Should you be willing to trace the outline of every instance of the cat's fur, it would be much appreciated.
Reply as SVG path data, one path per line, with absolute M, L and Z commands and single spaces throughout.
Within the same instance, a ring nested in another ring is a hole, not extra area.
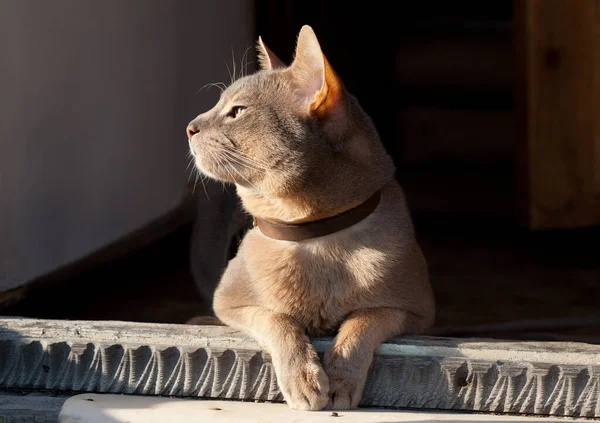
M 268 238 L 256 227 L 247 233 L 235 258 L 230 261 L 215 293 L 213 310 L 222 321 L 251 335 L 271 354 L 280 387 L 287 402 L 292 408 L 309 410 L 350 408 L 358 405 L 374 350 L 385 340 L 397 335 L 422 333 L 434 321 L 434 301 L 425 260 L 417 243 L 403 193 L 394 178 L 394 165 L 381 143 L 370 119 L 347 91 L 327 61 L 311 28 L 305 25 L 300 32 L 294 61 L 288 68 L 259 40 L 258 47 L 263 70 L 238 80 L 225 90 L 214 108 L 193 120 L 188 127 L 191 150 L 198 168 L 207 175 L 222 181 L 233 182 L 246 210 L 253 215 L 266 220 L 289 222 L 310 221 L 334 215 L 354 207 L 381 189 L 381 200 L 376 210 L 358 224 L 334 234 L 299 242 L 281 241 Z M 307 336 L 337 333 L 321 364 Z

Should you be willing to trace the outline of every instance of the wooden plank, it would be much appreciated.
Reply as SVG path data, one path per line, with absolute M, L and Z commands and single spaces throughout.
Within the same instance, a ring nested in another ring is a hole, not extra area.
M 600 2 L 593 0 L 566 1 L 562 0 L 515 0 L 516 47 L 518 68 L 517 99 L 519 147 L 521 151 L 519 163 L 520 181 L 519 187 L 522 206 L 521 212 L 524 224 L 533 229 L 583 227 L 600 223 Z
M 401 161 L 441 160 L 446 161 L 466 161 L 480 164 L 495 163 L 514 160 L 515 137 L 513 113 L 509 111 L 481 111 L 453 109 L 415 108 L 402 109 L 398 116 L 398 124 L 401 148 Z
M 224 399 L 281 401 L 282 396 L 277 384 L 270 356 L 261 350 L 255 341 L 228 327 L 85 321 L 57 321 L 13 318 L 0 320 L 0 388 L 41 389 L 52 391 L 71 391 L 105 393 L 123 393 L 152 396 L 205 397 Z M 404 337 L 384 343 L 376 351 L 361 401 L 362 406 L 517 413 L 561 416 L 600 417 L 600 346 L 576 343 L 554 343 L 420 337 Z M 318 354 L 323 354 L 331 343 L 330 337 L 311 340 Z

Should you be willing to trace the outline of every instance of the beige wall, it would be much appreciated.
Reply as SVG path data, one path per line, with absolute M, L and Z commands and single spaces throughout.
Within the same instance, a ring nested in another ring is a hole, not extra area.
M 187 143 L 184 133 L 185 124 L 214 101 L 217 91 L 196 95 L 196 91 L 207 82 L 228 80 L 224 59 L 231 62 L 231 50 L 239 54 L 253 43 L 252 1 L 245 0 L 0 0 L 0 290 L 14 286 L 77 259 L 141 226 L 177 205 L 184 190 Z

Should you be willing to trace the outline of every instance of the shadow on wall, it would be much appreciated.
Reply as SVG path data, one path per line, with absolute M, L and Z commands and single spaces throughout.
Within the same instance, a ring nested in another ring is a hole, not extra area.
M 0 110 L 4 123 L 0 128 L 0 176 L 2 197 L 0 203 L 0 291 L 7 290 L 84 256 L 171 210 L 180 203 L 185 186 L 187 145 L 184 133 L 187 122 L 213 103 L 212 94 L 197 95 L 198 89 L 208 82 L 228 80 L 227 62 L 232 49 L 239 58 L 253 42 L 253 4 L 249 1 L 143 1 L 143 8 L 136 2 L 82 0 L 77 2 L 59 0 L 49 3 L 41 0 L 0 2 L 0 17 L 2 61 Z

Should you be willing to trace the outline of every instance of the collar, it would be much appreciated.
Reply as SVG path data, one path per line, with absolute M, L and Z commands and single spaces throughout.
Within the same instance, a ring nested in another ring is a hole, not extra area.
M 273 239 L 289 241 L 300 241 L 329 235 L 347 228 L 359 222 L 371 214 L 377 207 L 380 201 L 380 191 L 378 191 L 364 202 L 359 205 L 340 214 L 323 219 L 295 224 L 291 224 L 280 222 L 274 222 L 253 217 L 254 225 L 258 227 L 263 234 Z

